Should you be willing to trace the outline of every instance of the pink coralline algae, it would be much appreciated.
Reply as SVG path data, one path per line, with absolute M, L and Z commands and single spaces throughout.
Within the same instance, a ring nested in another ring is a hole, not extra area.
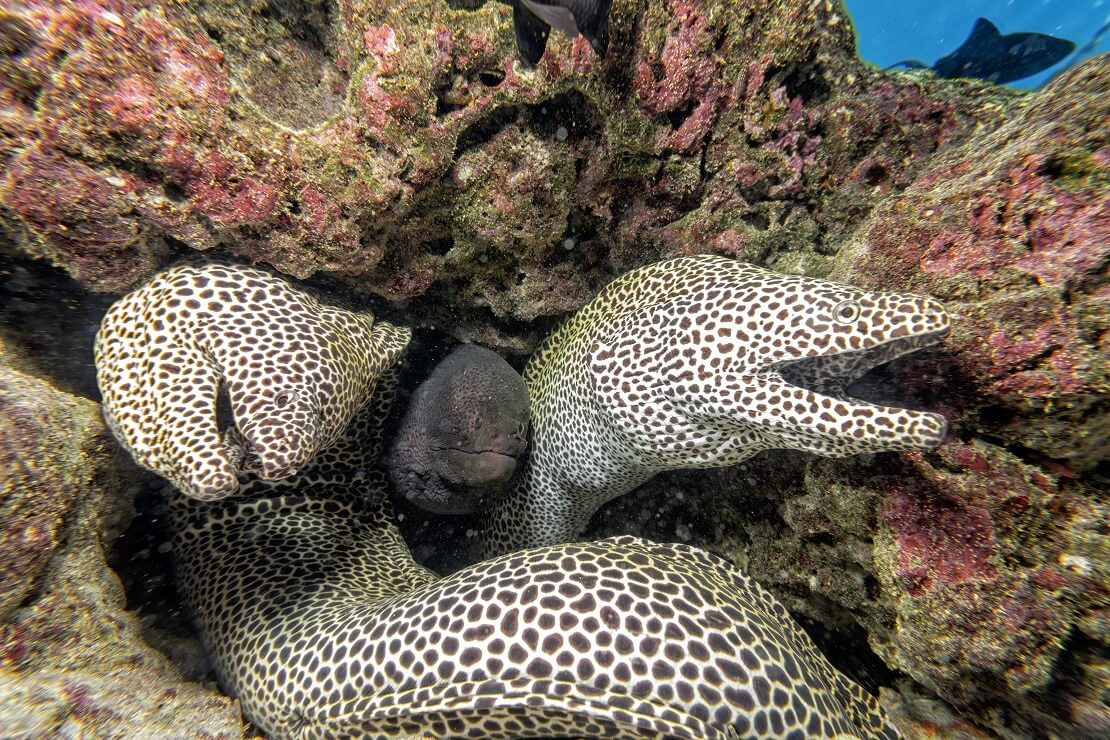
M 936 372 L 955 381 L 948 403 L 976 430 L 1031 449 L 1075 469 L 1089 469 L 1110 455 L 1110 410 L 1105 401 L 1110 376 L 1105 361 L 1110 313 L 1106 299 L 1106 265 L 1110 257 L 1110 203 L 1104 195 L 1110 172 L 1098 154 L 1107 147 L 1105 64 L 1075 69 L 1029 99 L 1008 124 L 938 154 L 937 163 L 906 191 L 877 207 L 858 247 L 842 252 L 837 275 L 865 284 L 929 291 L 943 299 L 957 318 L 947 343 L 951 361 Z
M 965 706 L 1003 688 L 1015 702 L 1027 701 L 1049 686 L 1068 637 L 1097 603 L 1103 590 L 1089 574 L 1069 571 L 1066 564 L 1082 557 L 1084 530 L 1091 511 L 1079 488 L 1036 465 L 1025 463 L 989 444 L 948 441 L 934 454 L 910 453 L 905 456 L 909 466 L 903 475 L 886 478 L 878 511 L 881 526 L 875 554 L 880 580 L 893 598 L 897 627 L 892 636 L 899 666 L 958 706 Z M 1002 683 L 980 681 L 985 672 Z
M 859 224 L 871 207 L 873 182 L 906 183 L 940 141 L 965 139 L 978 125 L 997 126 L 1013 97 L 997 89 L 881 75 L 856 60 L 848 19 L 840 6 L 679 0 L 617 5 L 612 11 L 613 46 L 606 60 L 596 58 L 586 43 L 557 37 L 537 69 L 522 68 L 514 49 L 510 8 L 491 1 L 470 12 L 437 0 L 399 4 L 360 0 L 303 4 L 296 19 L 285 9 L 233 2 L 194 4 L 88 0 L 77 4 L 0 2 L 4 55 L 0 57 L 0 98 L 8 111 L 0 124 L 0 225 L 25 251 L 62 266 L 88 288 L 115 293 L 131 288 L 185 250 L 215 250 L 304 278 L 323 271 L 358 291 L 445 308 L 437 323 L 461 336 L 504 336 L 504 347 L 528 348 L 536 335 L 511 323 L 566 312 L 590 297 L 583 285 L 597 286 L 635 264 L 666 255 L 715 249 L 770 263 L 781 251 L 807 251 Z M 486 219 L 466 189 L 453 187 L 453 170 L 468 156 L 482 172 L 500 172 L 537 142 L 562 160 L 547 188 L 565 201 L 552 215 L 553 249 L 506 250 L 538 204 L 507 196 L 494 209 L 502 218 Z M 503 257 L 483 264 L 486 285 L 513 285 L 524 274 L 533 285 L 531 297 L 494 307 L 457 292 L 457 264 L 475 251 L 475 234 Z M 485 147 L 501 131 L 506 146 Z
M 946 498 L 934 491 L 923 493 L 911 490 L 892 491 L 882 511 L 883 522 L 895 538 L 898 550 L 897 576 L 911 594 L 920 595 L 932 586 L 934 579 L 947 583 L 957 584 L 976 578 L 993 578 L 996 570 L 986 561 L 993 549 L 990 516 L 984 509 Z
M 714 124 L 719 110 L 730 103 L 730 87 L 721 69 L 721 55 L 728 52 L 706 44 L 715 37 L 707 31 L 708 20 L 696 3 L 678 2 L 670 4 L 675 18 L 665 31 L 666 37 L 661 55 L 657 59 L 651 51 L 638 62 L 633 84 L 642 106 L 651 114 L 681 114 L 684 119 L 666 138 L 666 148 L 678 152 L 687 153 L 702 142 Z

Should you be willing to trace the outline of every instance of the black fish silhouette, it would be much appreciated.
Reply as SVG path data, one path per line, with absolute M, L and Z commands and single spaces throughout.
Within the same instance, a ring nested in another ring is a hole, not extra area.
M 609 13 L 612 0 L 513 0 L 513 13 L 516 42 L 521 54 L 529 64 L 536 64 L 543 55 L 552 25 L 572 39 L 580 34 L 584 36 L 598 55 L 605 57 L 609 41 Z
M 969 37 L 956 51 L 938 60 L 931 68 L 936 75 L 947 78 L 970 77 L 1001 84 L 1031 76 L 1058 63 L 1075 49 L 1075 44 L 1071 41 L 1039 33 L 1017 33 L 1002 35 L 994 24 L 984 18 L 978 18 Z M 928 66 L 916 60 L 907 60 L 890 66 L 905 66 L 911 68 L 924 68 Z

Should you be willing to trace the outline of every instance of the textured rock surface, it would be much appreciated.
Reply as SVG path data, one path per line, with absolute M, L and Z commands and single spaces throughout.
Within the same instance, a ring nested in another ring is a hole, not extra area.
M 977 431 L 1060 461 L 1067 468 L 1083 472 L 1110 458 L 1110 281 L 1106 272 L 1110 259 L 1110 133 L 1105 124 L 1110 111 L 1110 63 L 1103 59 L 1074 70 L 1034 96 L 1004 126 L 942 153 L 929 172 L 900 196 L 880 204 L 859 240 L 860 248 L 841 251 L 835 275 L 861 284 L 911 286 L 944 299 L 954 315 L 950 362 L 937 368 L 950 382 L 945 402 L 951 414 L 962 418 Z
M 876 208 L 855 249 L 841 251 L 835 274 L 864 285 L 913 287 L 941 297 L 953 314 L 953 330 L 940 356 L 894 373 L 898 386 L 933 386 L 931 402 L 950 416 L 955 437 L 933 455 L 906 455 L 903 472 L 855 487 L 879 494 L 874 559 L 884 595 L 892 598 L 897 623 L 889 640 L 872 630 L 872 641 L 890 662 L 961 706 L 1004 695 L 1019 705 L 1039 695 L 1066 720 L 1099 732 L 1110 731 L 1110 715 L 1088 712 L 1081 700 L 1051 683 L 1069 669 L 1065 648 L 1089 640 L 1106 647 L 1109 626 L 1105 608 L 1109 585 L 1105 462 L 1110 458 L 1110 137 L 1105 123 L 1110 113 L 1110 63 L 1105 59 L 1072 71 L 1029 99 L 1006 125 L 944 152 L 916 184 Z
M 9 345 L 0 342 L 0 521 L 0 721 L 5 737 L 61 737 L 179 736 L 182 727 L 188 727 L 194 738 L 239 738 L 244 734 L 236 706 L 226 698 L 184 681 L 168 659 L 145 643 L 137 615 L 124 611 L 124 596 L 119 581 L 105 563 L 103 551 L 130 516 L 119 492 L 127 486 L 95 403 L 54 390 L 49 384 L 8 367 Z
M 613 47 L 600 61 L 584 42 L 557 38 L 537 70 L 524 69 L 516 58 L 509 6 L 496 2 L 342 0 L 270 2 L 133 3 L 115 0 L 57 3 L 1 1 L 0 96 L 6 112 L 0 124 L 0 219 L 29 253 L 50 259 L 92 289 L 117 292 L 135 286 L 181 249 L 221 249 L 303 278 L 320 271 L 340 277 L 355 288 L 393 299 L 421 298 L 413 311 L 464 338 L 525 350 L 546 327 L 522 323 L 572 310 L 615 274 L 660 256 L 709 250 L 730 253 L 800 271 L 822 272 L 841 238 L 866 216 L 878 196 L 907 186 L 937 147 L 999 123 L 1015 97 L 994 86 L 879 74 L 856 60 L 850 24 L 840 3 L 626 0 L 613 6 Z

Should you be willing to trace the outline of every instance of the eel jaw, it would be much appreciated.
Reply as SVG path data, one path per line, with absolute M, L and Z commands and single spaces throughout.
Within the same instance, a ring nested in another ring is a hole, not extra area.
M 767 368 L 766 372 L 779 375 L 784 382 L 816 393 L 843 398 L 847 387 L 874 368 L 919 350 L 938 344 L 949 331 L 946 327 L 936 331 L 897 338 L 867 349 L 844 351 L 776 363 Z
M 874 438 L 870 431 L 857 426 L 845 430 L 847 447 L 853 452 L 935 448 L 947 434 L 947 421 L 939 414 L 885 406 L 849 397 L 847 393 L 848 386 L 874 368 L 921 349 L 938 344 L 949 331 L 947 325 L 933 331 L 897 338 L 864 350 L 853 350 L 775 363 L 759 374 L 766 381 L 804 392 L 804 404 L 813 408 L 826 408 L 825 403 L 831 401 L 830 406 L 842 412 L 846 409 L 851 419 L 864 418 L 876 419 L 886 428 L 888 421 L 893 422 L 894 428 L 876 430 Z M 821 454 L 830 454 L 820 448 L 825 445 L 818 444 L 818 448 L 811 451 Z

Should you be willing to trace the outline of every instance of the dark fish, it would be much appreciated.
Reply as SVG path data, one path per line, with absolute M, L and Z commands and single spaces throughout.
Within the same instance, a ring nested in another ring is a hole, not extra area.
M 396 492 L 427 511 L 442 514 L 470 513 L 484 508 L 508 491 L 526 448 L 529 422 L 529 399 L 526 385 L 520 375 L 495 352 L 475 345 L 461 345 L 439 364 L 414 393 L 385 462 Z
M 609 13 L 612 0 L 513 0 L 513 13 L 516 42 L 521 54 L 529 64 L 536 64 L 543 55 L 551 27 L 555 27 L 573 39 L 580 34 L 584 36 L 598 55 L 605 57 L 609 41 Z
M 938 60 L 931 68 L 936 75 L 947 78 L 971 77 L 1001 84 L 1019 80 L 1042 71 L 1058 63 L 1076 48 L 1072 41 L 1038 33 L 1027 32 L 1002 35 L 995 25 L 985 18 L 978 18 L 969 37 L 956 51 Z M 918 60 L 907 60 L 890 66 L 903 66 L 916 69 L 927 68 Z

